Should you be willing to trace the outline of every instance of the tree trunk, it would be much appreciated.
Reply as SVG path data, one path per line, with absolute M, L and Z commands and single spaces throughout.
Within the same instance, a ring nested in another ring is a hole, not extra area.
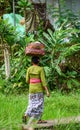
M 4 58 L 5 66 L 6 78 L 7 80 L 10 76 L 10 63 L 9 56 L 9 52 L 8 48 L 4 48 Z
M 44 26 L 42 27 L 43 29 L 45 24 L 46 22 L 46 3 L 34 3 L 33 1 L 32 5 L 33 3 L 33 9 L 32 10 L 28 10 L 24 9 L 25 24 L 26 28 L 26 34 L 28 34 L 28 32 L 37 32 L 41 22 L 42 20 L 43 24 L 42 26 Z

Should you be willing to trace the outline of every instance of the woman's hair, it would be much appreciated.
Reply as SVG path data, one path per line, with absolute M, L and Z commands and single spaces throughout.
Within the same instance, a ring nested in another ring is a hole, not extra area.
M 39 63 L 40 58 L 37 56 L 33 56 L 32 59 L 32 63 L 37 64 Z

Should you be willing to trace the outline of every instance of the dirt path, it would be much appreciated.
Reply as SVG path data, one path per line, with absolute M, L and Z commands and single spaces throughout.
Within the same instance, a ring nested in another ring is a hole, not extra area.
M 44 129 L 45 128 L 51 130 L 53 130 L 53 127 L 57 125 L 67 124 L 72 123 L 79 123 L 80 121 L 80 116 L 75 117 L 74 115 L 74 117 L 70 117 L 58 119 L 51 120 L 47 120 L 47 123 L 45 123 L 35 124 L 35 125 L 31 123 L 30 126 L 30 127 L 35 129 L 36 130 L 43 128 Z M 29 130 L 27 126 L 28 125 L 24 125 L 23 123 L 22 130 Z M 33 129 L 32 128 L 32 130 L 33 130 Z
M 58 119 L 54 119 L 53 121 L 53 125 L 68 124 L 71 123 L 79 123 L 80 121 L 80 116 L 75 117 L 75 116 L 72 117 L 70 117 Z

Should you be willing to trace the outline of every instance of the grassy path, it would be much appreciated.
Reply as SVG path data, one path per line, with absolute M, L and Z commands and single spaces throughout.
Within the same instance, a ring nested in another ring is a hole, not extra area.
M 44 113 L 42 118 L 46 120 L 54 120 L 55 118 L 59 119 L 65 117 L 76 116 L 80 115 L 80 93 L 76 93 L 74 94 L 72 93 L 68 95 L 62 94 L 58 92 L 53 92 L 52 94 L 51 92 L 51 97 L 49 98 L 48 99 L 45 95 L 45 102 Z M 6 96 L 2 94 L 0 94 L 0 130 L 20 130 L 20 128 L 19 124 L 22 124 L 22 116 L 26 109 L 26 108 L 28 101 L 28 96 L 26 95 L 12 95 Z

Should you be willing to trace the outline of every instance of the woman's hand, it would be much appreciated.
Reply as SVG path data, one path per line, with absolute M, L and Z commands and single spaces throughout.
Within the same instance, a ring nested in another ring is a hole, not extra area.
M 46 92 L 47 97 L 50 97 L 50 94 L 48 89 L 45 85 L 44 88 Z
M 47 94 L 47 97 L 50 97 L 50 94 L 48 90 L 46 94 Z

